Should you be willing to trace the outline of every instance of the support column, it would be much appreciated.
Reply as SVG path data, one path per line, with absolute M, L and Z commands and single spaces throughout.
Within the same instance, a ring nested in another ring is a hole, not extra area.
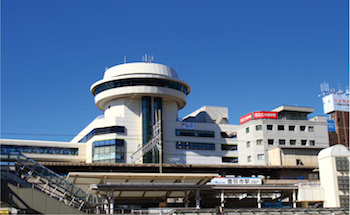
M 225 207 L 224 203 L 225 203 L 224 195 L 224 191 L 222 188 L 221 193 L 221 201 L 220 212 L 223 213 L 224 211 L 224 207 Z
M 292 196 L 293 208 L 296 208 L 297 207 L 296 202 L 296 191 L 294 188 Z
M 261 192 L 259 189 L 257 193 L 257 198 L 258 208 L 261 208 Z
M 106 198 L 103 205 L 103 209 L 105 213 L 105 214 L 109 214 L 109 212 L 108 208 L 109 208 L 108 204 L 109 204 L 107 199 Z
M 196 190 L 196 209 L 200 209 L 200 194 L 199 190 Z
M 109 199 L 109 214 L 114 214 L 114 201 L 113 190 L 110 194 Z

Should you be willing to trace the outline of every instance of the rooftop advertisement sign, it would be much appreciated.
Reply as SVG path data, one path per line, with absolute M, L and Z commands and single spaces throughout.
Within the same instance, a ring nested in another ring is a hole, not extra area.
M 327 114 L 331 112 L 338 111 L 342 111 L 349 112 L 349 106 L 350 108 L 349 101 L 349 96 L 346 94 L 330 94 L 322 98 L 323 102 L 323 105 L 324 113 Z
M 240 118 L 240 124 L 242 124 L 253 119 L 278 119 L 278 113 L 276 112 L 260 111 L 256 111 L 258 112 L 253 112 L 245 115 L 241 117 Z

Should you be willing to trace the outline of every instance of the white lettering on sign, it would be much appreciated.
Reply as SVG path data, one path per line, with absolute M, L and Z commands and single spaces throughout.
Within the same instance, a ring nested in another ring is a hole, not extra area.
M 253 112 L 254 119 L 261 119 L 265 118 L 272 119 L 278 119 L 278 115 L 277 112 L 269 112 L 265 111 L 261 111 L 259 112 Z
M 250 113 L 241 117 L 240 118 L 240 124 L 242 124 L 252 119 L 252 113 Z
M 262 183 L 262 179 L 258 177 L 216 177 L 211 180 L 210 184 L 216 184 L 241 185 L 261 185 Z
M 250 120 L 255 119 L 278 119 L 278 113 L 276 112 L 260 111 L 256 112 L 250 113 L 241 117 L 240 118 L 240 124 L 242 124 Z

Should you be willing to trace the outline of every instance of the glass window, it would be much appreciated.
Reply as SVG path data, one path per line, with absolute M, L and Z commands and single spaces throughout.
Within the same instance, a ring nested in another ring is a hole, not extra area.
M 339 171 L 349 171 L 349 161 L 347 157 L 336 157 L 336 170 Z
M 126 142 L 122 139 L 109 139 L 111 140 L 107 140 L 95 141 L 93 144 L 94 147 L 92 148 L 93 158 L 93 162 L 96 163 L 124 163 L 125 161 L 125 155 L 124 157 L 125 152 L 124 147 L 124 142 Z
M 281 130 L 279 131 L 284 130 L 284 125 L 278 125 L 278 130 Z
M 349 195 L 339 195 L 340 205 L 340 207 L 345 208 L 349 208 Z
M 256 142 L 257 145 L 262 145 L 263 143 L 263 139 L 258 139 Z
M 344 191 L 349 191 L 349 176 L 337 176 L 338 182 L 338 189 Z
M 176 129 L 175 132 L 176 136 L 186 136 L 203 137 L 215 137 L 215 132 L 213 131 L 196 130 L 179 129 Z
M 249 133 L 249 127 L 246 127 L 246 133 Z
M 308 131 L 310 132 L 314 132 L 314 127 L 312 126 L 308 126 Z
M 300 131 L 305 131 L 306 126 L 300 126 Z
M 221 144 L 221 150 L 226 151 L 236 151 L 237 149 L 237 145 L 229 144 Z
M 279 145 L 285 145 L 285 140 L 283 139 L 279 139 Z
M 78 142 L 80 143 L 84 143 L 91 139 L 93 136 L 98 135 L 112 133 L 125 133 L 125 127 L 123 126 L 111 126 L 113 127 L 96 128 L 94 129 L 90 132 Z
M 102 83 L 92 90 L 92 94 L 96 95 L 101 92 L 106 90 L 119 87 L 132 86 L 138 86 L 142 85 L 147 86 L 155 86 L 169 88 L 177 90 L 187 95 L 188 91 L 187 87 L 177 82 L 176 82 L 169 80 L 163 80 L 152 78 L 146 78 L 148 79 L 142 78 L 130 78 L 132 79 L 116 80 L 105 83 Z
M 258 160 L 264 160 L 264 154 L 258 154 L 257 157 Z
M 251 156 L 248 156 L 247 158 L 247 162 L 251 162 Z
M 274 140 L 272 139 L 268 139 L 268 145 L 274 145 Z
M 307 140 L 301 140 L 301 145 L 306 145 L 307 144 Z
M 230 132 L 232 133 L 226 132 L 220 132 L 221 137 L 224 138 L 232 138 L 236 139 L 237 137 L 236 133 Z
M 256 125 L 256 131 L 262 130 L 262 125 Z
M 176 145 L 176 149 L 183 149 L 200 150 L 215 150 L 215 144 L 213 143 L 204 143 L 188 142 L 177 142 Z
M 296 145 L 296 140 L 292 139 L 291 141 L 290 139 L 290 145 Z
M 246 148 L 249 148 L 250 146 L 250 141 L 246 142 Z
M 222 157 L 222 162 L 225 163 L 238 163 L 238 157 Z
M 267 125 L 267 130 L 273 130 L 273 125 Z
M 315 146 L 315 140 L 310 140 L 309 143 L 310 146 Z
M 294 131 L 295 130 L 295 126 L 294 125 L 290 125 L 289 127 L 289 131 Z

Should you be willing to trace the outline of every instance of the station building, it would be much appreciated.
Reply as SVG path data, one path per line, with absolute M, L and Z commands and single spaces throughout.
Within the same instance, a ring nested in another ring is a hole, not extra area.
M 210 164 L 214 163 L 219 164 L 233 161 L 229 158 L 237 158 L 237 153 L 231 152 L 236 145 L 234 140 L 222 137 L 222 133 L 234 133 L 236 126 L 228 124 L 228 108 L 208 107 L 211 111 L 203 112 L 203 114 L 215 112 L 221 113 L 214 115 L 207 115 L 208 120 L 200 122 L 188 122 L 178 120 L 178 111 L 186 105 L 186 96 L 191 92 L 188 84 L 178 78 L 177 71 L 167 66 L 154 63 L 140 62 L 117 65 L 106 70 L 102 80 L 98 81 L 91 86 L 91 91 L 95 98 L 96 107 L 104 111 L 104 115 L 98 117 L 79 133 L 71 142 L 86 144 L 86 162 L 129 163 L 159 163 L 160 154 L 163 163 L 185 164 L 192 163 Z
M 137 62 L 117 65 L 106 70 L 102 79 L 91 85 L 91 92 L 95 98 L 96 107 L 104 111 L 103 115 L 97 117 L 71 140 L 68 151 L 79 150 L 74 152 L 78 155 L 79 161 L 89 163 L 159 163 L 182 164 L 224 164 L 229 163 L 245 165 L 317 165 L 317 155 L 320 150 L 328 146 L 327 119 L 319 116 L 308 119 L 307 115 L 313 112 L 313 107 L 281 106 L 271 111 L 258 111 L 250 113 L 240 118 L 240 125 L 229 124 L 227 107 L 205 106 L 185 116 L 182 120 L 178 120 L 178 111 L 186 105 L 186 98 L 191 89 L 187 83 L 179 79 L 176 71 L 165 65 L 148 62 Z M 35 141 L 20 141 L 2 140 L 3 150 L 19 149 L 23 142 L 22 153 L 28 153 L 29 145 L 35 145 Z M 51 150 L 37 151 L 47 156 L 39 156 L 39 160 L 52 156 L 51 160 L 58 159 L 57 155 Z M 42 143 L 38 142 L 38 146 L 45 144 L 54 147 L 61 145 L 65 149 L 68 144 L 51 142 Z M 35 151 L 31 150 L 30 154 L 35 157 Z
M 177 112 L 186 105 L 186 98 L 191 90 L 187 83 L 179 79 L 176 71 L 168 66 L 149 62 L 119 64 L 106 70 L 102 79 L 93 84 L 90 89 L 95 98 L 96 106 L 105 113 L 97 117 L 69 142 L 37 141 L 1 139 L 2 159 L 7 159 L 9 166 L 17 162 L 24 166 L 15 165 L 9 168 L 17 170 L 16 174 L 25 170 L 30 183 L 42 190 L 46 190 L 49 194 L 58 190 L 61 182 L 65 181 L 59 201 L 67 201 L 69 205 L 77 204 L 80 211 L 87 203 L 84 199 L 90 196 L 87 192 L 104 197 L 104 202 L 96 206 L 95 210 L 110 213 L 115 212 L 117 206 L 130 208 L 159 207 L 163 204 L 173 206 L 201 208 L 220 206 L 221 210 L 226 207 L 278 207 L 287 206 L 294 209 L 300 203 L 312 204 L 324 201 L 320 185 L 312 189 L 316 197 L 307 197 L 310 184 L 319 185 L 317 156 L 320 150 L 328 146 L 327 121 L 324 117 L 315 117 L 308 120 L 307 115 L 313 112 L 313 108 L 289 106 L 281 106 L 271 111 L 261 111 L 250 113 L 240 118 L 240 125 L 229 124 L 227 107 L 204 106 L 179 120 Z M 65 187 L 76 187 L 77 191 L 67 198 Z M 16 178 L 17 186 L 7 188 L 14 192 L 23 192 L 17 187 L 21 180 Z M 19 155 L 10 155 L 19 152 L 35 160 L 29 162 Z M 59 178 L 52 170 L 67 177 L 53 181 L 51 174 Z M 74 196 L 81 191 L 84 195 Z M 41 170 L 33 175 L 37 168 Z M 50 171 L 43 166 L 50 167 Z

